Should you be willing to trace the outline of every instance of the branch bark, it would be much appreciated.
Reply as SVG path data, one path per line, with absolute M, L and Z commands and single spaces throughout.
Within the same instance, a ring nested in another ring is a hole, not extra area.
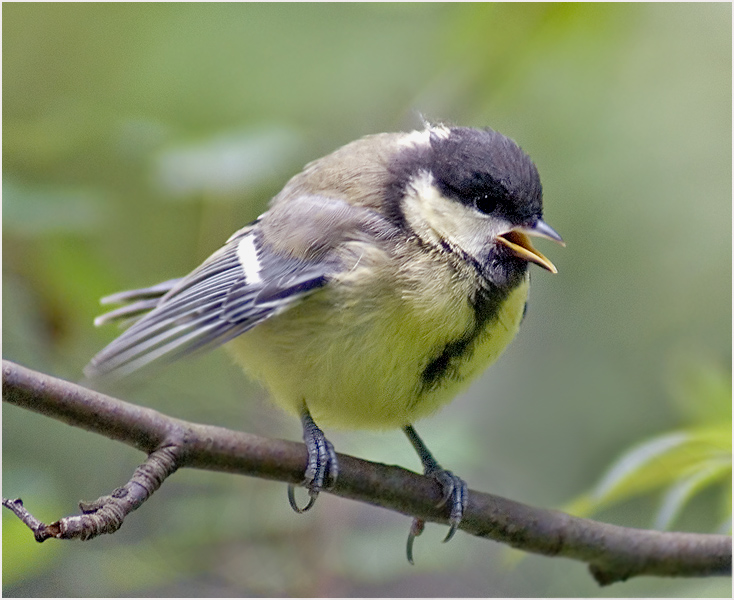
M 83 515 L 69 516 L 49 525 L 42 524 L 23 507 L 21 500 L 3 500 L 3 505 L 15 512 L 33 531 L 39 542 L 50 537 L 86 539 L 118 529 L 126 515 L 138 508 L 177 468 L 188 467 L 247 475 L 299 484 L 307 464 L 304 444 L 262 438 L 253 435 L 176 419 L 147 408 L 137 406 L 3 360 L 3 401 L 131 445 L 149 455 L 146 461 L 136 470 L 129 482 L 108 496 L 81 505 Z M 566 557 L 587 563 L 594 578 L 603 586 L 639 575 L 694 577 L 731 574 L 732 560 L 731 536 L 650 531 L 615 526 L 531 506 L 472 490 L 460 530 L 507 544 L 527 552 Z M 330 494 L 361 501 L 428 521 L 447 524 L 445 508 L 437 508 L 441 493 L 434 480 L 395 466 L 373 463 L 339 454 L 340 475 Z

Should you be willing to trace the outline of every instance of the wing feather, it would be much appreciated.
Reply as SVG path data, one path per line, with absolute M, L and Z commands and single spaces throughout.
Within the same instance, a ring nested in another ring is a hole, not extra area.
M 224 344 L 276 313 L 282 311 L 307 294 L 326 284 L 328 277 L 334 266 L 334 261 L 309 261 L 274 253 L 261 245 L 258 228 L 250 226 L 230 239 L 227 244 L 187 277 L 139 290 L 107 296 L 106 302 L 132 301 L 129 305 L 112 311 L 95 319 L 98 324 L 135 317 L 148 311 L 119 337 L 95 356 L 85 370 L 87 377 L 97 377 L 108 374 L 125 375 L 161 359 L 170 361 Z M 256 284 L 248 283 L 237 255 L 238 244 L 247 236 L 254 236 L 260 254 L 267 255 L 263 271 L 265 278 Z

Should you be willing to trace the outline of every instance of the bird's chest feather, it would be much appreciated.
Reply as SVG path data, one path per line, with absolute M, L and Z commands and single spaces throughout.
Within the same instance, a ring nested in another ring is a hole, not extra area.
M 478 322 L 477 312 L 450 273 L 435 273 L 411 283 L 370 278 L 357 267 L 336 286 L 319 290 L 291 309 L 265 322 L 227 345 L 248 365 L 247 370 L 267 387 L 274 401 L 289 412 L 298 412 L 304 401 L 317 423 L 333 427 L 383 429 L 403 426 L 432 413 L 449 401 L 467 384 L 496 359 L 518 330 L 527 294 L 527 281 L 516 288 L 484 322 Z

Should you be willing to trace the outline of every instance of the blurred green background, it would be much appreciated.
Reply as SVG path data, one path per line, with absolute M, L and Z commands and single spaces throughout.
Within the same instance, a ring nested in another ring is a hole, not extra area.
M 681 379 L 689 369 L 723 370 L 728 379 L 731 360 L 731 5 L 723 4 L 4 4 L 3 8 L 3 357 L 76 382 L 89 358 L 116 335 L 115 328 L 93 329 L 99 296 L 185 274 L 266 207 L 268 200 L 304 163 L 366 133 L 420 128 L 420 113 L 433 121 L 494 128 L 515 139 L 535 160 L 544 183 L 546 220 L 566 239 L 567 248 L 541 244 L 560 270 L 556 277 L 535 268 L 528 315 L 514 345 L 464 396 L 417 427 L 438 459 L 477 488 L 539 506 L 560 506 L 593 486 L 613 460 L 633 444 L 685 425 L 691 408 L 675 402 Z M 180 471 L 114 535 L 83 543 L 49 541 L 40 545 L 4 510 L 3 593 L 7 596 L 730 596 L 730 580 L 666 580 L 645 578 L 599 590 L 579 562 L 530 556 L 515 564 L 504 547 L 459 534 L 450 544 L 440 544 L 446 529 L 434 525 L 416 542 L 414 568 L 403 557 L 409 518 L 325 495 L 313 511 L 300 517 L 289 509 L 283 484 L 199 471 Z M 11 406 L 3 406 L 3 490 L 48 523 L 75 510 L 78 499 L 92 500 L 123 483 L 143 457 L 132 449 Z M 268 405 L 265 395 L 218 352 L 165 369 L 153 378 L 112 389 L 116 395 L 178 417 L 286 439 L 300 439 L 299 423 Z M 399 432 L 327 432 L 339 451 L 419 470 L 418 459 Z M 654 493 L 613 507 L 596 516 L 612 523 L 650 527 L 661 498 Z M 676 529 L 716 531 L 720 497 L 704 493 L 693 502 Z

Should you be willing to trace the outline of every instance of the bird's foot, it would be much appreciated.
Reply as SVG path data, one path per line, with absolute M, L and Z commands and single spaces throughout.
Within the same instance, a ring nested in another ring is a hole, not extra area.
M 435 479 L 442 489 L 442 497 L 436 507 L 449 506 L 449 524 L 450 528 L 443 542 L 447 542 L 453 537 L 459 526 L 466 508 L 468 499 L 468 488 L 466 482 L 448 470 L 438 469 L 427 469 L 425 474 Z M 407 542 L 406 550 L 408 561 L 413 565 L 413 546 L 415 538 L 421 534 L 425 526 L 425 521 L 415 518 L 412 523 Z
M 290 505 L 295 512 L 304 513 L 312 508 L 320 492 L 324 489 L 329 489 L 333 487 L 338 475 L 338 463 L 335 451 L 332 444 L 326 438 L 322 430 L 317 426 L 305 406 L 301 417 L 303 428 L 303 438 L 307 448 L 308 458 L 307 465 L 301 486 L 308 488 L 309 501 L 303 508 L 299 507 L 295 498 L 295 487 L 292 483 L 288 487 L 288 497 Z

